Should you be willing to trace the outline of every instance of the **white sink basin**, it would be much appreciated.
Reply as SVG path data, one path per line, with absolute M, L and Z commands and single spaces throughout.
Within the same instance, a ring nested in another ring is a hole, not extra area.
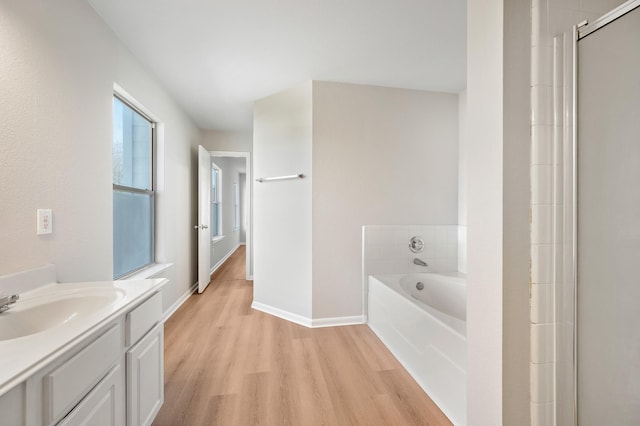
M 27 336 L 42 332 L 72 321 L 77 321 L 99 310 L 112 304 L 122 298 L 125 293 L 121 290 L 112 288 L 107 290 L 80 292 L 52 297 L 37 297 L 30 300 L 19 301 L 8 310 L 0 314 L 0 342 Z

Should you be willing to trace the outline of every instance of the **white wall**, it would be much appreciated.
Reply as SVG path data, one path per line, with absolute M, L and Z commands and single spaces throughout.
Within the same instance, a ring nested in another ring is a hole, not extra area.
M 201 134 L 202 136 L 202 144 L 208 151 L 224 151 L 247 152 L 252 152 L 253 144 L 253 135 L 251 131 L 229 131 L 203 130 Z
M 458 94 L 458 195 L 458 270 L 463 273 L 467 273 L 467 183 L 468 179 L 467 174 L 467 151 L 468 147 L 467 116 L 467 95 L 466 90 Z
M 234 231 L 234 183 L 239 184 L 239 172 L 246 169 L 246 162 L 245 158 L 237 157 L 212 157 L 214 163 L 220 168 L 222 176 L 222 232 L 224 239 L 211 243 L 211 267 L 214 267 L 238 247 L 240 240 L 239 238 L 240 234 L 239 229 Z
M 195 154 L 201 133 L 153 78 L 120 43 L 86 2 L 77 0 L 46 2 L 7 0 L 0 3 L 0 130 L 0 224 L 0 275 L 53 263 L 58 266 L 58 276 L 61 281 L 110 280 L 112 275 L 112 180 L 111 164 L 113 83 L 117 83 L 164 122 L 165 136 L 161 163 L 166 175 L 157 201 L 165 207 L 163 220 L 167 225 L 158 237 L 165 242 L 161 261 L 174 262 L 174 268 L 169 270 L 171 285 L 165 289 L 165 309 L 186 291 L 195 280 L 195 233 L 190 229 L 195 221 Z M 52 208 L 54 234 L 47 236 L 35 236 L 35 213 L 37 208 Z
M 362 225 L 368 225 L 457 224 L 458 148 L 458 100 L 455 94 L 438 93 L 316 81 L 313 88 L 313 318 L 334 318 L 362 315 L 361 257 L 362 253 Z
M 529 328 L 526 320 L 529 310 L 529 210 L 529 145 L 528 141 L 529 93 L 529 50 L 527 46 L 530 34 L 530 3 L 526 0 L 511 1 L 495 0 L 469 0 L 468 5 L 468 30 L 467 115 L 469 140 L 467 145 L 468 187 L 467 223 L 468 231 L 467 341 L 468 347 L 467 375 L 468 379 L 468 425 L 529 424 Z
M 312 86 L 310 81 L 296 87 L 258 101 L 254 104 L 254 178 L 273 177 L 302 173 L 307 176 L 303 179 L 288 180 L 258 183 L 254 183 L 254 219 L 253 223 L 254 271 L 254 305 L 266 306 L 305 318 L 311 318 L 311 253 L 312 183 L 313 179 L 312 164 Z
M 468 425 L 502 425 L 502 268 L 503 238 L 502 221 L 502 113 L 502 64 L 503 9 L 502 0 L 482 1 L 469 0 L 468 5 L 468 57 L 467 92 L 469 133 L 475 135 L 475 141 L 468 146 L 468 223 L 467 331 L 468 357 L 467 361 L 468 393 Z
M 255 177 L 264 177 L 304 173 L 306 179 L 255 184 L 255 285 L 254 300 L 258 303 L 301 316 L 307 324 L 317 321 L 350 322 L 363 315 L 361 270 L 362 248 L 362 226 L 374 224 L 457 224 L 458 144 L 458 95 L 325 82 L 312 82 L 257 102 L 254 111 L 254 139 Z
M 502 157 L 503 189 L 503 322 L 502 326 L 503 342 L 503 371 L 502 375 L 503 393 L 503 424 L 527 424 L 530 420 L 529 387 L 530 329 L 529 324 L 530 296 L 530 179 L 529 166 L 531 161 L 530 148 L 530 39 L 531 5 L 529 0 L 504 1 L 503 106 L 503 153 Z

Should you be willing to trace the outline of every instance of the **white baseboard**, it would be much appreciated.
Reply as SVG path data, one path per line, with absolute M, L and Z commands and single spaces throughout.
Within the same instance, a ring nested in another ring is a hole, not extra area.
M 169 319 L 180 307 L 198 288 L 198 282 L 196 282 L 167 310 L 163 317 L 163 322 Z
M 310 328 L 312 327 L 312 323 L 310 319 L 306 317 L 283 310 L 264 304 L 254 301 L 251 306 L 252 308 L 294 323 L 305 326 Z
M 367 323 L 366 322 L 365 318 L 361 315 L 357 316 L 342 317 L 326 318 L 312 319 L 312 327 L 315 328 L 328 327 L 339 326 L 354 325 Z
M 363 316 L 355 316 L 343 317 L 327 318 L 311 319 L 298 314 L 296 314 L 268 305 L 257 302 L 254 301 L 251 306 L 254 309 L 306 327 L 311 328 L 315 328 L 361 324 L 365 323 Z
M 215 266 L 210 269 L 210 276 L 214 274 L 216 271 L 232 254 L 238 249 L 240 245 L 238 244 L 223 257 Z

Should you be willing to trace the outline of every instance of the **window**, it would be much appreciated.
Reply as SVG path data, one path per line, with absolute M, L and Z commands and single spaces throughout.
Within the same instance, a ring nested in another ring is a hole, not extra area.
M 114 242 L 113 246 L 114 262 L 113 277 L 117 279 L 154 263 L 154 206 L 153 159 L 154 123 L 131 105 L 114 94 L 113 103 L 113 231 Z
M 211 236 L 213 240 L 223 236 L 222 231 L 221 204 L 222 200 L 221 191 L 222 187 L 221 182 L 221 169 L 212 162 L 212 176 L 211 211 Z

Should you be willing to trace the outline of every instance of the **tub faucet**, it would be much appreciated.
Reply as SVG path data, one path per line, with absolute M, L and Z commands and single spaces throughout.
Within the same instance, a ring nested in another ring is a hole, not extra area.
M 418 258 L 414 258 L 413 263 L 420 266 L 426 267 L 428 266 L 427 262 L 424 261 Z
M 0 293 L 0 313 L 1 313 L 9 309 L 12 304 L 16 303 L 20 296 L 16 294 L 12 295 L 7 295 L 3 293 Z

